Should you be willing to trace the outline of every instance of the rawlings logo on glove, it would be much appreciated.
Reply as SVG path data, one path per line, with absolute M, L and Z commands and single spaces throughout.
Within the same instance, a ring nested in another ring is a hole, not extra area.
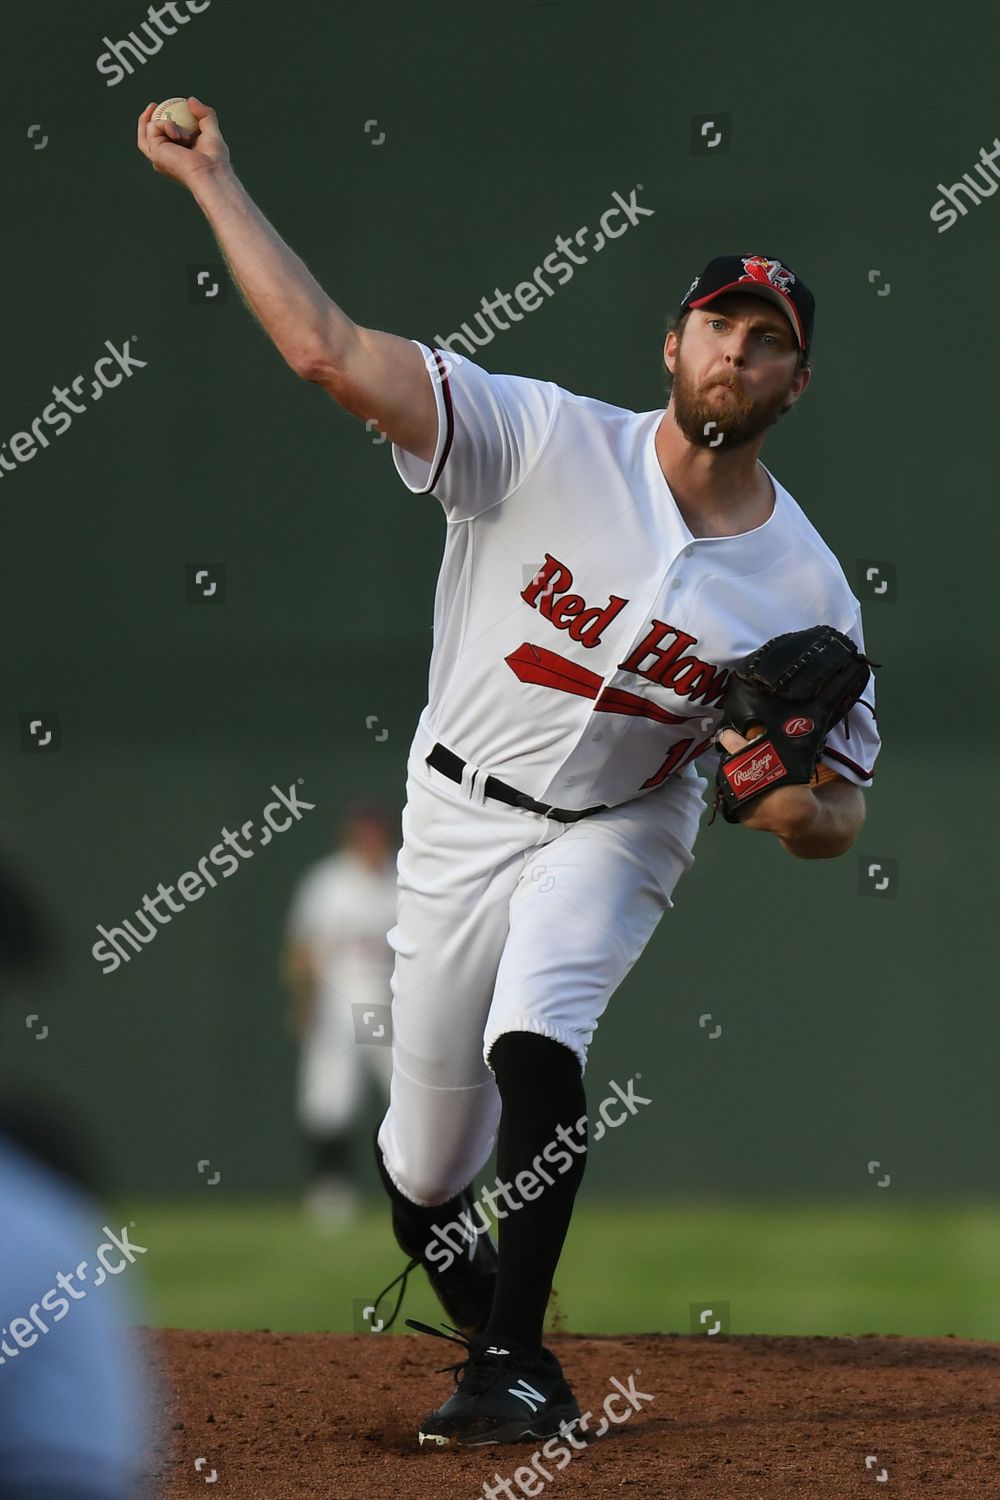
M 874 666 L 850 638 L 827 624 L 817 626 L 776 636 L 753 652 L 731 675 L 722 702 L 723 717 L 718 730 L 732 729 L 753 742 L 734 752 L 723 751 L 717 774 L 714 816 L 720 807 L 727 822 L 739 822 L 742 810 L 755 798 L 781 784 L 809 784 L 828 735 L 862 695 Z

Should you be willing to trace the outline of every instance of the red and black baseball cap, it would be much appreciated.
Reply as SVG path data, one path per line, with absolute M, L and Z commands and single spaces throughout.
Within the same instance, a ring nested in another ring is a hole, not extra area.
M 778 259 L 760 255 L 715 257 L 692 283 L 681 303 L 678 316 L 682 316 L 689 308 L 701 308 L 724 293 L 736 292 L 759 295 L 773 302 L 785 312 L 792 324 L 800 349 L 808 355 L 812 339 L 815 304 L 814 296 L 797 275 Z

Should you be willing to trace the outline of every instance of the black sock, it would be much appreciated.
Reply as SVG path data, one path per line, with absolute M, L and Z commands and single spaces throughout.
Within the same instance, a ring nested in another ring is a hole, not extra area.
M 499 1182 L 510 1185 L 511 1199 L 519 1205 L 498 1223 L 499 1261 L 497 1287 L 487 1333 L 492 1343 L 502 1336 L 533 1349 L 540 1348 L 547 1301 L 586 1161 L 587 1132 L 575 1129 L 587 1110 L 579 1060 L 565 1045 L 531 1032 L 504 1033 L 491 1048 L 490 1061 L 503 1102 L 496 1149 Z M 530 1171 L 542 1181 L 542 1191 L 530 1202 L 515 1184 L 518 1172 Z M 560 1125 L 572 1140 L 575 1151 L 556 1132 Z M 550 1146 L 550 1156 L 541 1155 Z

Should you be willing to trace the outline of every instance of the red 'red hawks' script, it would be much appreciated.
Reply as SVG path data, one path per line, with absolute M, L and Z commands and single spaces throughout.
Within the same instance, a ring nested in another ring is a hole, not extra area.
M 671 690 L 680 696 L 709 705 L 718 702 L 724 693 L 730 674 L 729 669 L 717 668 L 693 655 L 685 655 L 689 647 L 697 644 L 697 638 L 667 623 L 654 619 L 646 636 L 619 666 L 621 670 L 633 672 Z M 665 649 L 660 643 L 670 636 L 674 638 Z
M 546 552 L 545 562 L 521 594 L 526 603 L 536 608 L 558 628 L 567 630 L 570 638 L 590 648 L 600 645 L 602 631 L 612 622 L 629 601 L 619 596 L 610 595 L 608 604 L 600 608 L 588 608 L 582 595 L 569 593 L 573 582 L 573 575 L 568 567 Z M 557 602 L 554 597 L 556 593 L 563 595 Z
M 655 618 L 645 637 L 619 666 L 620 670 L 632 672 L 695 702 L 712 705 L 721 699 L 730 675 L 729 670 L 717 667 L 688 652 L 698 638 Z M 590 648 L 601 644 L 601 632 L 607 628 L 629 601 L 613 594 L 602 608 L 588 608 L 582 595 L 569 592 L 573 583 L 572 570 L 546 552 L 545 562 L 521 594 L 526 603 L 536 608 L 559 629 L 567 630 L 570 638 Z

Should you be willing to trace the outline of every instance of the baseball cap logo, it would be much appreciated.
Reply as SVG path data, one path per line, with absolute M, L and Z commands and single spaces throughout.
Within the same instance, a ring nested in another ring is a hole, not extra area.
M 745 276 L 739 279 L 748 279 L 767 284 L 786 294 L 796 279 L 795 275 L 778 260 L 773 260 L 760 256 L 742 257 Z
M 806 716 L 792 716 L 782 726 L 782 732 L 788 737 L 798 737 L 810 733 L 815 727 L 814 721 Z

